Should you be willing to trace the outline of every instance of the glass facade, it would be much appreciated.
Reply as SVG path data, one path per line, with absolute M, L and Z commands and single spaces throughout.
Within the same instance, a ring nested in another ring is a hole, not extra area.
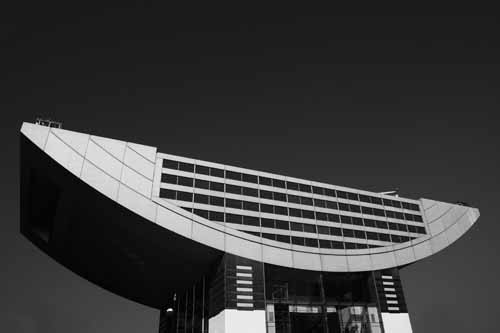
M 389 278 L 400 286 L 397 268 L 382 272 L 331 273 L 301 270 L 266 264 L 226 254 L 216 266 L 211 274 L 203 277 L 201 281 L 188 290 L 180 291 L 175 295 L 175 305 L 172 312 L 162 311 L 160 317 L 160 327 L 168 327 L 170 331 L 165 328 L 164 332 L 210 332 L 210 319 L 215 317 L 224 310 L 251 311 L 260 310 L 265 311 L 265 323 L 267 332 L 272 333 L 316 332 L 327 333 L 380 333 L 384 333 L 381 312 L 407 312 L 400 287 L 394 297 L 384 290 L 384 281 Z M 387 304 L 387 299 L 398 304 L 397 310 Z

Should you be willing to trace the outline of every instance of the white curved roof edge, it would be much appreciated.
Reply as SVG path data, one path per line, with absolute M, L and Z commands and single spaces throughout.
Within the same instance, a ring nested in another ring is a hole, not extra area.
M 426 199 L 418 200 L 423 210 L 424 220 L 428 234 L 408 242 L 389 246 L 359 250 L 336 250 L 320 249 L 291 245 L 260 238 L 208 220 L 188 212 L 153 195 L 156 177 L 161 177 L 161 164 L 155 147 L 147 146 L 60 129 L 46 127 L 24 122 L 20 132 L 62 166 L 93 188 L 140 216 L 169 230 L 192 240 L 235 255 L 276 265 L 300 269 L 339 272 L 370 271 L 405 265 L 420 260 L 440 251 L 455 241 L 469 229 L 479 219 L 479 209 Z

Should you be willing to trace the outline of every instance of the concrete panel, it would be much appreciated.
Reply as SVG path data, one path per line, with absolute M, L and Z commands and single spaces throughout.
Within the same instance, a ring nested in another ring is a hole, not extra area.
M 425 241 L 413 246 L 414 256 L 415 254 L 415 260 L 419 260 L 427 257 L 433 254 L 431 246 L 429 241 Z
M 433 237 L 429 240 L 430 242 L 433 253 L 435 253 L 443 249 L 449 245 L 449 241 L 448 240 L 445 232 L 442 233 Z
M 135 151 L 151 162 L 155 164 L 157 148 L 155 147 L 149 146 L 133 143 L 128 143 L 128 146 Z
M 107 152 L 90 140 L 88 146 L 86 155 L 86 159 L 93 163 L 94 165 L 102 170 L 114 178 L 118 180 L 121 176 L 122 166 L 123 164 Z
M 66 130 L 53 128 L 51 131 L 54 134 L 61 140 L 68 145 L 73 149 L 80 155 L 85 156 L 85 154 L 90 136 L 91 135 Z
M 156 209 L 157 205 L 152 201 L 124 185 L 120 185 L 118 193 L 118 202 L 128 209 L 145 218 L 149 220 L 154 222 L 156 217 Z
M 157 212 L 156 223 L 161 226 L 176 233 L 188 238 L 191 238 L 192 230 L 192 223 L 193 223 L 190 219 L 181 216 L 163 207 L 157 206 Z
M 263 250 L 263 261 L 270 264 L 279 265 L 287 267 L 293 267 L 292 251 L 288 250 L 282 249 L 274 247 L 263 245 L 262 252 Z
M 436 201 L 434 200 L 426 199 L 422 198 L 421 200 L 420 198 L 421 206 L 424 211 L 427 210 L 431 207 L 436 204 Z
M 71 172 L 78 177 L 80 176 L 83 164 L 83 157 L 76 152 L 67 145 L 57 138 L 54 134 L 50 133 L 48 137 L 47 142 L 45 148 L 45 152 L 60 164 Z
M 96 167 L 88 161 L 84 161 L 81 175 L 81 179 L 94 188 L 103 194 L 116 201 L 117 200 L 119 183 L 117 180 L 111 177 Z
M 154 172 L 154 163 L 146 159 L 133 150 L 127 147 L 125 152 L 124 163 L 126 165 L 138 172 L 147 178 L 152 181 Z
M 240 256 L 254 260 L 258 261 L 262 261 L 262 245 L 259 243 L 248 241 L 226 234 L 225 239 L 226 252 L 228 252 Z
M 25 122 L 24 124 L 23 122 L 21 129 L 21 133 L 22 133 L 41 149 L 43 150 L 47 139 L 50 128 L 45 126 L 37 125 Z
M 385 253 L 371 254 L 370 256 L 372 260 L 372 266 L 374 270 L 378 269 L 382 269 L 390 267 L 394 267 L 397 266 L 396 260 L 393 252 L 387 252 Z
M 428 223 L 432 224 L 435 221 L 441 219 L 452 207 L 452 205 L 450 204 L 445 203 L 441 202 L 437 202 L 436 204 L 424 212 L 426 216 Z
M 381 314 L 385 333 L 413 333 L 412 329 L 409 316 L 407 313 L 388 313 L 382 312 Z
M 142 175 L 124 165 L 123 170 L 121 177 L 122 182 L 136 191 L 149 198 L 151 197 L 152 182 L 147 179 Z
M 110 154 L 120 161 L 123 161 L 124 154 L 125 152 L 126 142 L 118 140 L 107 138 L 96 136 L 90 136 L 90 140 L 93 141 L 108 153 Z
M 347 256 L 348 270 L 352 272 L 364 271 L 368 271 L 372 270 L 372 264 L 369 255 L 357 255 L 355 256 Z
M 318 271 L 321 270 L 321 264 L 320 255 L 318 254 L 305 253 L 301 252 L 292 251 L 293 265 L 293 267 L 301 269 L 314 270 Z
M 428 230 L 431 235 L 434 236 L 444 231 L 444 227 L 442 221 L 442 219 L 438 219 L 440 220 L 437 220 L 433 223 L 428 225 Z
M 192 239 L 199 242 L 213 247 L 222 251 L 224 251 L 225 247 L 225 240 L 224 242 L 225 235 L 223 232 L 213 229 L 201 224 L 197 223 L 193 223 L 192 232 Z
M 347 257 L 344 255 L 321 255 L 321 261 L 323 269 L 323 270 L 328 271 L 332 271 L 347 272 L 348 270 Z
M 400 249 L 394 252 L 397 265 L 400 266 L 410 263 L 416 260 L 414 252 L 411 246 L 406 248 Z

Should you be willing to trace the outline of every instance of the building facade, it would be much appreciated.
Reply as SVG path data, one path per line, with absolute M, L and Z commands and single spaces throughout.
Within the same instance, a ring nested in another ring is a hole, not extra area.
M 21 132 L 21 233 L 52 257 L 81 276 L 117 294 L 160 310 L 159 332 L 269 332 L 348 332 L 399 333 L 412 332 L 399 273 L 400 268 L 432 255 L 451 244 L 470 228 L 479 217 L 479 211 L 464 204 L 453 204 L 427 199 L 411 199 L 393 195 L 377 193 L 160 153 L 153 147 L 24 122 Z

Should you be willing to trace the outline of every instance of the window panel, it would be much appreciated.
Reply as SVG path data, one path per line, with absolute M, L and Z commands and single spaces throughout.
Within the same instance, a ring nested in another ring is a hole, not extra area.
M 308 224 L 304 224 L 304 232 L 313 233 L 317 233 L 316 226 L 314 225 Z
M 289 195 L 287 195 L 288 199 L 288 202 L 293 203 L 301 204 L 300 203 L 300 198 L 298 196 L 294 195 L 287 194 Z
M 226 222 L 229 223 L 242 224 L 242 216 L 237 214 L 234 214 L 226 213 Z
M 326 203 L 325 200 L 319 199 L 314 199 L 314 204 L 316 207 L 320 207 L 324 208 L 326 207 Z
M 285 181 L 281 180 L 273 179 L 273 186 L 276 187 L 282 188 L 286 188 L 286 184 Z
M 210 189 L 211 191 L 215 191 L 224 192 L 224 185 L 223 183 L 215 182 L 210 182 Z
M 329 229 L 329 227 L 323 226 L 317 226 L 318 232 L 318 233 L 328 235 L 330 234 Z
M 300 237 L 292 236 L 292 244 L 297 245 L 305 246 L 304 245 L 304 237 Z
M 195 186 L 196 188 L 209 189 L 209 181 L 198 179 L 196 179 L 195 182 Z
M 178 164 L 180 164 L 176 161 L 165 159 L 163 159 L 162 163 L 162 167 L 165 168 L 173 169 L 174 170 L 178 170 Z
M 278 192 L 274 192 L 273 195 L 274 200 L 279 201 L 287 202 L 285 201 L 287 201 L 286 196 L 286 194 L 284 193 Z
M 317 220 L 326 221 L 328 220 L 328 217 L 326 213 L 320 212 L 316 212 L 316 218 Z
M 193 211 L 194 215 L 195 214 L 206 219 L 208 219 L 209 215 L 207 210 L 195 209 Z
M 312 198 L 304 197 L 300 197 L 301 204 L 304 205 L 308 205 L 312 206 L 313 204 L 313 200 Z
M 278 206 L 274 206 L 274 208 L 275 214 L 284 215 L 288 215 L 288 211 L 286 207 Z
M 241 209 L 242 207 L 242 201 L 240 200 L 238 200 L 226 198 L 226 207 L 229 207 L 237 209 Z
M 260 226 L 259 222 L 259 218 L 251 216 L 243 216 L 243 224 L 245 225 L 256 226 Z
M 176 198 L 176 191 L 172 190 L 166 189 L 161 188 L 160 191 L 160 197 L 163 198 L 171 199 L 175 200 Z
M 210 205 L 219 206 L 224 206 L 224 198 L 215 196 L 211 196 L 209 197 Z
M 289 222 L 287 221 L 280 220 L 276 220 L 275 222 L 276 224 L 276 228 L 278 229 L 287 230 L 291 229 L 289 227 Z
M 281 235 L 277 234 L 276 236 L 276 240 L 282 242 L 290 244 L 290 236 L 285 235 Z
M 239 186 L 227 184 L 225 185 L 226 189 L 226 192 L 236 194 L 241 194 L 241 187 Z
M 209 200 L 209 196 L 208 195 L 198 194 L 194 194 L 194 202 L 198 203 L 207 204 L 208 204 Z
M 224 170 L 222 169 L 214 168 L 210 168 L 210 175 L 216 177 L 224 178 Z
M 315 219 L 314 212 L 309 210 L 302 210 L 302 217 L 305 218 L 311 219 Z
M 300 182 L 299 186 L 299 190 L 302 192 L 306 192 L 310 193 L 312 191 L 312 187 L 310 185 L 302 184 Z
M 290 229 L 293 231 L 298 231 L 302 232 L 303 230 L 303 225 L 302 223 L 290 222 Z
M 254 183 L 258 183 L 258 177 L 256 175 L 244 174 L 242 176 L 242 180 L 245 182 Z
M 193 187 L 193 178 L 191 178 L 179 176 L 178 179 L 178 185 L 186 186 L 191 187 Z
M 263 185 L 272 186 L 272 182 L 271 178 L 263 177 L 259 176 L 259 184 Z
M 161 177 L 161 181 L 162 183 L 177 184 L 177 176 L 168 174 L 162 174 Z
M 210 168 L 205 166 L 197 165 L 196 166 L 196 173 L 200 174 L 209 175 L 210 173 Z
M 317 249 L 318 245 L 318 240 L 316 239 L 309 238 L 305 238 L 305 246 L 312 247 L 316 247 Z
M 325 240 L 321 239 L 320 238 L 319 243 L 320 248 L 325 248 L 330 249 L 332 245 L 331 246 L 331 241 L 329 240 Z
M 291 190 L 295 190 L 298 191 L 299 189 L 299 184 L 294 182 L 287 181 L 286 184 L 287 189 Z
M 243 195 L 255 197 L 258 197 L 258 190 L 253 188 L 243 187 Z
M 177 200 L 191 202 L 193 201 L 193 193 L 184 192 L 182 191 L 178 191 L 177 194 Z
M 313 193 L 317 194 L 324 195 L 324 189 L 320 187 L 315 186 L 312 188 L 313 192 Z
M 194 165 L 190 163 L 180 162 L 179 165 L 179 170 L 189 172 L 194 172 Z
M 224 213 L 220 212 L 210 211 L 209 214 L 209 219 L 213 221 L 224 222 Z
M 259 204 L 255 202 L 253 202 L 243 201 L 243 209 L 248 210 L 255 211 L 259 211 Z
M 261 218 L 261 226 L 267 228 L 275 228 L 275 221 L 273 219 Z
M 274 206 L 272 205 L 264 204 L 260 204 L 260 211 L 263 212 L 268 213 L 272 213 L 270 214 L 274 213 L 274 208 L 273 210 Z

